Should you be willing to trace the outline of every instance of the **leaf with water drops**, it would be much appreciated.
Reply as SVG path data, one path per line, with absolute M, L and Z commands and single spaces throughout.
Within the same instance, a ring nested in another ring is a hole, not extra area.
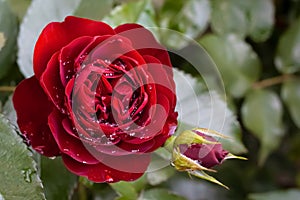
M 0 196 L 5 199 L 12 199 L 16 200 L 21 199 L 31 200 L 40 199 L 45 199 L 43 192 L 43 187 L 40 179 L 37 173 L 37 167 L 35 162 L 32 157 L 32 153 L 31 153 L 23 142 L 20 136 L 15 132 L 15 127 L 11 125 L 9 121 L 2 115 L 0 115 L 0 158 L 1 162 L 0 173 L 1 180 L 0 185 Z

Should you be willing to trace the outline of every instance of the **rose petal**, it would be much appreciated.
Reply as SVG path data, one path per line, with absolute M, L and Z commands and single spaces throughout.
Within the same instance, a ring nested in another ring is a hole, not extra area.
M 139 156 L 133 155 L 135 156 L 118 156 L 108 157 L 104 162 L 105 164 L 100 163 L 92 165 L 88 165 L 80 163 L 76 161 L 68 156 L 63 154 L 62 156 L 65 166 L 72 172 L 78 175 L 87 177 L 90 180 L 96 182 L 117 182 L 122 180 L 127 181 L 132 181 L 137 179 L 142 176 L 144 172 L 145 172 L 150 161 L 150 155 L 147 154 Z M 107 166 L 106 164 L 111 164 L 113 166 Z
M 38 81 L 34 75 L 33 77 L 24 80 L 19 84 L 14 93 L 13 97 L 13 101 L 14 105 L 17 115 L 17 122 L 22 133 L 31 145 L 33 149 L 46 156 L 50 157 L 59 155 L 60 153 L 59 149 L 52 135 L 48 125 L 48 116 L 54 108 L 53 104 L 49 101 L 43 90 L 40 86 Z
M 76 71 L 74 68 L 75 61 L 77 57 L 79 57 L 84 48 L 94 40 L 94 38 L 89 36 L 84 36 L 74 40 L 66 46 L 61 49 L 59 57 L 60 63 L 60 77 L 63 85 L 66 86 L 67 82 L 72 78 Z
M 150 55 L 157 58 L 164 65 L 168 66 L 172 66 L 170 60 L 168 53 L 165 48 L 160 45 L 156 40 L 151 32 L 143 27 L 143 26 L 136 24 L 124 24 L 119 26 L 114 29 L 116 33 L 127 38 L 129 38 L 132 43 L 132 46 L 142 55 Z
M 46 67 L 49 60 L 54 53 L 62 48 L 75 39 L 82 36 L 113 35 L 115 34 L 114 30 L 108 25 L 104 23 L 99 21 L 95 21 L 91 20 L 72 16 L 67 16 L 63 23 L 54 22 L 49 24 L 44 28 L 37 41 L 34 51 L 34 57 L 33 61 L 35 76 L 39 79 Z
M 64 107 L 64 88 L 62 84 L 60 79 L 59 68 L 59 64 L 58 60 L 59 52 L 56 52 L 51 58 L 47 65 L 47 67 L 41 77 L 40 80 L 41 85 L 46 93 L 53 103 L 62 113 L 66 113 L 66 109 Z
M 91 164 L 95 164 L 99 162 L 100 159 L 101 161 L 101 154 L 96 154 L 94 149 L 88 144 L 83 145 L 83 142 L 76 138 L 68 134 L 64 129 L 62 125 L 62 122 L 64 118 L 59 112 L 55 111 L 53 111 L 49 116 L 48 120 L 50 128 L 55 139 L 62 153 L 66 154 L 73 158 L 74 159 L 79 162 Z

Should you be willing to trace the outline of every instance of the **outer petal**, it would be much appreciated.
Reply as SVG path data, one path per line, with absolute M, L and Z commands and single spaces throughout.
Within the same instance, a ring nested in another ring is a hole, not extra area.
M 115 34 L 114 30 L 108 25 L 102 22 L 81 18 L 70 16 L 65 18 L 65 21 L 61 23 L 57 22 L 50 23 L 45 27 L 37 41 L 34 52 L 34 57 L 33 62 L 35 75 L 39 79 L 41 75 L 45 69 L 49 60 L 54 53 L 75 39 L 82 36 L 112 35 Z
M 165 48 L 160 45 L 156 40 L 151 32 L 143 27 L 143 26 L 136 24 L 124 24 L 115 28 L 115 32 L 120 35 L 121 35 L 130 39 L 132 43 L 134 48 L 142 55 L 150 55 L 160 60 L 163 65 L 172 66 L 170 60 L 168 53 Z
M 33 149 L 46 156 L 57 156 L 60 152 L 58 147 L 52 135 L 48 125 L 48 116 L 55 106 L 51 103 L 48 99 L 44 92 L 40 86 L 38 81 L 34 75 L 33 77 L 24 80 L 20 83 L 16 89 L 13 97 L 13 101 L 14 105 L 17 115 L 17 122 L 22 133 L 31 145 Z
M 87 149 L 79 139 L 72 136 L 67 133 L 62 124 L 62 122 L 64 118 L 59 112 L 55 110 L 49 116 L 49 125 L 53 135 L 62 153 L 66 154 L 70 156 L 79 162 L 91 164 L 95 164 L 99 162 L 100 161 L 93 156 L 95 152 L 96 151 L 93 151 L 93 155 L 87 150 L 94 150 L 91 148 L 92 149 Z
M 59 65 L 58 58 L 59 52 L 56 52 L 51 58 L 47 65 L 47 67 L 41 77 L 40 82 L 45 92 L 49 97 L 53 103 L 61 112 L 65 113 L 66 111 L 64 107 L 64 89 L 60 79 L 59 70 Z
M 108 157 L 109 161 L 104 161 L 104 164 L 100 163 L 93 165 L 88 165 L 80 163 L 65 155 L 62 156 L 64 163 L 69 170 L 74 173 L 81 176 L 86 176 L 90 180 L 96 182 L 115 182 L 123 180 L 126 181 L 132 181 L 137 179 L 143 175 L 147 168 L 150 162 L 150 155 L 148 154 L 141 155 L 119 156 Z M 105 164 L 111 164 L 111 167 Z

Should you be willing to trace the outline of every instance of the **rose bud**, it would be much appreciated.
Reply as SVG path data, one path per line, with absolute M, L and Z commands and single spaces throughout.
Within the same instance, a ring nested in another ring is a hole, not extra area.
M 208 129 L 202 129 L 198 128 L 191 130 L 187 130 L 178 135 L 174 141 L 173 147 L 172 158 L 172 164 L 177 170 L 182 171 L 186 171 L 193 175 L 198 177 L 215 183 L 227 188 L 227 187 L 213 177 L 208 175 L 203 171 L 217 172 L 210 168 L 221 164 L 224 160 L 234 158 L 241 159 L 245 159 L 245 158 L 233 155 L 226 150 L 222 149 L 222 144 L 216 140 L 217 137 L 222 138 L 227 138 L 227 137 L 216 132 Z
M 150 153 L 161 147 L 174 132 L 177 126 L 177 112 L 175 112 L 176 98 L 172 67 L 168 53 L 156 40 L 150 31 L 137 24 L 123 24 L 113 29 L 105 23 L 77 17 L 69 16 L 61 23 L 55 22 L 48 24 L 41 33 L 35 46 L 33 61 L 34 76 L 22 81 L 17 87 L 13 97 L 13 101 L 17 116 L 17 122 L 21 132 L 30 146 L 40 154 L 50 157 L 61 156 L 66 167 L 75 174 L 86 177 L 90 180 L 96 182 L 116 182 L 121 180 L 130 181 L 137 179 L 145 172 L 150 162 Z

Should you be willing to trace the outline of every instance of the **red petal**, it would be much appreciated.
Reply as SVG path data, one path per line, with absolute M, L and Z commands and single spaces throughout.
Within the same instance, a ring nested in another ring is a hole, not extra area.
M 170 108 L 172 108 L 172 113 L 176 105 L 176 97 L 175 84 L 173 79 L 173 75 L 172 68 L 167 67 L 162 65 L 161 64 L 158 59 L 157 59 L 152 56 L 144 56 L 145 61 L 148 65 L 147 72 L 151 74 L 152 75 L 154 84 L 156 84 L 157 93 L 161 93 L 168 97 L 169 98 Z
M 58 60 L 59 52 L 56 52 L 51 58 L 47 65 L 46 69 L 42 75 L 40 81 L 42 87 L 53 103 L 61 112 L 65 113 L 66 111 L 64 107 L 64 88 L 62 84 L 60 79 L 59 68 L 59 64 Z
M 74 173 L 78 175 L 87 177 L 90 180 L 96 182 L 115 182 L 123 180 L 126 181 L 132 181 L 137 179 L 143 175 L 147 168 L 150 162 L 150 154 L 145 154 L 143 155 L 139 155 L 119 156 L 113 157 L 109 156 L 104 162 L 92 165 L 88 165 L 80 163 L 65 155 L 62 156 L 64 163 L 69 170 Z
M 58 22 L 54 22 L 47 25 L 43 30 L 40 36 L 37 41 L 34 52 L 34 57 L 33 62 L 35 75 L 39 79 L 41 75 L 45 69 L 49 60 L 54 53 L 75 39 L 82 36 L 112 35 L 115 34 L 114 30 L 108 25 L 102 22 L 71 16 L 65 18 L 64 22 L 60 23 Z
M 59 56 L 60 64 L 60 77 L 62 82 L 65 87 L 67 83 L 71 78 L 72 78 L 76 71 L 74 68 L 75 61 L 80 54 L 86 46 L 88 46 L 94 39 L 95 38 L 88 36 L 84 36 L 86 37 L 81 37 L 74 40 L 66 46 L 62 48 L 61 52 Z
M 97 154 L 96 158 L 92 155 L 96 155 L 95 152 L 94 148 L 93 148 L 87 144 L 83 145 L 82 141 L 81 141 L 73 136 L 69 135 L 64 129 L 62 125 L 62 120 L 63 122 L 64 118 L 58 111 L 53 111 L 49 116 L 49 125 L 53 135 L 62 153 L 66 154 L 73 158 L 74 159 L 79 162 L 91 164 L 95 164 L 98 163 L 101 155 Z
M 24 80 L 20 83 L 16 89 L 13 97 L 13 101 L 14 105 L 17 115 L 17 122 L 22 133 L 31 145 L 33 149 L 46 156 L 50 157 L 59 155 L 59 149 L 53 137 L 48 125 L 48 116 L 55 106 L 51 103 L 48 99 L 35 76 Z
M 120 35 L 121 35 L 130 39 L 134 48 L 142 55 L 150 55 L 158 59 L 163 65 L 172 66 L 170 60 L 168 53 L 165 48 L 160 45 L 156 40 L 151 32 L 143 27 L 143 26 L 136 24 L 124 24 L 115 28 L 115 32 Z

